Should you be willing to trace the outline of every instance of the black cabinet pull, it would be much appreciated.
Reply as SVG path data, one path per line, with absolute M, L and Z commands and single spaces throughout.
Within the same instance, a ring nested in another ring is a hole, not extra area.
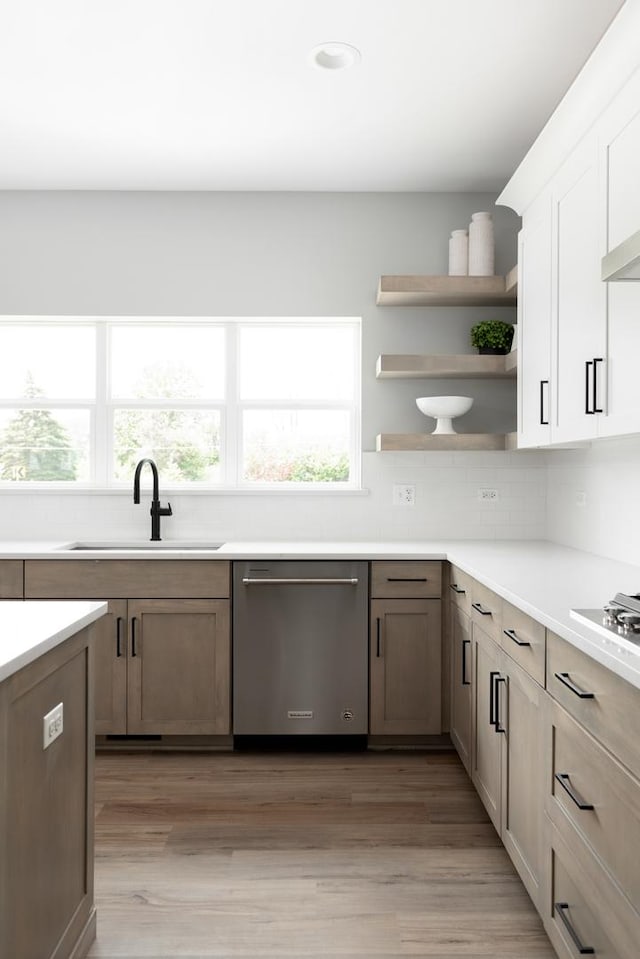
M 484 616 L 491 616 L 492 612 L 482 607 L 481 603 L 477 602 L 478 603 L 472 603 L 472 608 L 476 610 L 479 613 Z
M 596 694 L 583 690 L 570 679 L 569 673 L 564 672 L 562 673 L 554 673 L 555 678 L 574 693 L 577 696 L 582 699 L 594 699 Z
M 569 908 L 569 904 L 565 902 L 555 902 L 554 906 L 557 913 L 575 946 L 577 951 L 580 955 L 595 954 L 595 950 L 591 947 L 583 945 L 570 920 L 567 914 Z
M 404 582 L 411 583 L 425 583 L 429 580 L 425 577 L 387 577 L 387 582 L 396 582 L 400 583 Z
M 506 728 L 501 725 L 500 716 L 500 707 L 499 684 L 504 682 L 506 690 L 507 679 L 498 674 L 495 680 L 495 725 L 494 723 L 495 732 L 506 734 Z
M 122 617 L 116 617 L 116 655 L 119 659 L 122 655 Z
M 495 670 L 490 672 L 489 676 L 490 686 L 489 713 L 489 724 L 495 727 L 497 721 L 495 717 L 495 702 L 496 698 L 495 693 L 495 680 L 498 675 L 499 677 L 499 671 Z
M 593 400 L 593 413 L 601 413 L 605 410 L 597 405 L 598 383 L 598 364 L 603 362 L 603 357 L 597 357 L 593 359 L 593 394 L 592 392 Z
M 137 657 L 136 637 L 136 630 L 137 618 L 133 617 L 131 621 L 131 653 L 132 657 Z
M 589 371 L 593 364 L 593 361 L 585 361 L 585 414 L 590 415 L 594 414 L 594 410 L 590 408 L 590 380 Z
M 549 420 L 545 418 L 544 409 L 544 387 L 549 385 L 549 380 L 540 380 L 540 425 L 549 425 Z
M 376 656 L 378 659 L 381 655 L 381 621 L 379 617 L 376 620 Z
M 467 680 L 466 675 L 466 656 L 467 646 L 471 646 L 471 640 L 465 638 L 462 642 L 462 685 L 471 685 L 471 681 Z
M 456 584 L 450 584 L 450 589 L 451 589 L 457 594 L 465 594 L 466 591 L 462 588 L 458 587 L 458 585 Z
M 530 647 L 531 643 L 527 641 L 523 641 L 518 638 L 515 630 L 511 629 L 504 629 L 503 632 L 504 634 L 520 647 Z
M 564 773 L 556 773 L 554 778 L 556 779 L 566 792 L 577 807 L 581 810 L 593 810 L 594 808 L 593 804 L 587 803 L 575 790 L 571 784 L 569 775 Z

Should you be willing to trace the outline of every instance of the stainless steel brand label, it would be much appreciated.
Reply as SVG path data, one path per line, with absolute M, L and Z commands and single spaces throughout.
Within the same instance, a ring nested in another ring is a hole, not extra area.
M 288 710 L 287 715 L 288 719 L 292 720 L 301 719 L 313 719 L 313 710 Z

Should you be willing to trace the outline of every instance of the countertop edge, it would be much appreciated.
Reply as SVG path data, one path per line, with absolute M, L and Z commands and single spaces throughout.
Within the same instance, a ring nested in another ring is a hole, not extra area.
M 38 601 L 10 601 L 0 604 L 0 625 L 4 631 L 7 626 L 30 630 L 35 634 L 31 637 L 21 635 L 19 641 L 14 639 L 14 646 L 7 659 L 0 658 L 0 682 L 5 681 L 30 664 L 103 616 L 107 611 L 107 603 L 102 601 L 71 601 L 63 600 Z M 56 621 L 52 626 L 43 627 L 42 620 L 48 614 L 53 614 Z M 3 655 L 4 645 L 0 649 L 0 655 Z

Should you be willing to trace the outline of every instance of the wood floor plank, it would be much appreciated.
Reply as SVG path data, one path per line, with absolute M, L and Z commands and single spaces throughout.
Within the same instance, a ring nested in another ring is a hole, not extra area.
M 554 955 L 538 917 L 457 757 L 452 753 L 367 752 L 354 754 L 101 754 L 97 760 L 96 809 L 96 898 L 99 935 L 89 954 L 90 959 L 297 959 L 400 958 L 406 956 L 516 959 L 553 959 Z

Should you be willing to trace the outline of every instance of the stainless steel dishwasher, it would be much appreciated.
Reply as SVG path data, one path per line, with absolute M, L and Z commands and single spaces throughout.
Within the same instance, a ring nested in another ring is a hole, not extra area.
M 360 735 L 368 733 L 368 563 L 348 561 L 278 561 L 234 562 L 233 621 L 233 731 L 235 736 Z

